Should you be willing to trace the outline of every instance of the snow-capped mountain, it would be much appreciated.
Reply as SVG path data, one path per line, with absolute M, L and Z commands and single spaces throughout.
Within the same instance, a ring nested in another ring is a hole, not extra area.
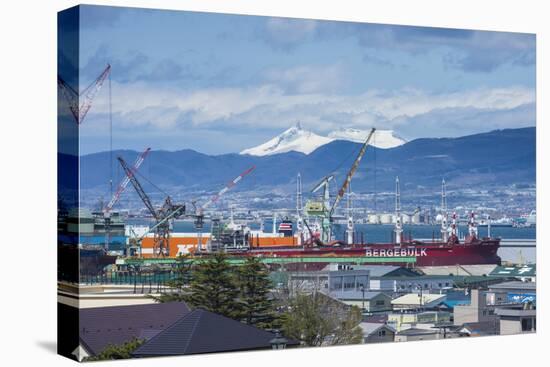
M 309 154 L 319 147 L 334 140 L 330 138 L 321 136 L 309 131 L 303 129 L 299 123 L 288 129 L 281 134 L 270 140 L 258 146 L 244 150 L 239 154 L 247 154 L 257 156 L 263 156 L 277 154 L 292 151 L 300 152 L 305 154 Z
M 396 147 L 405 144 L 405 140 L 395 135 L 393 130 L 376 130 L 370 144 L 378 148 L 387 149 Z M 360 130 L 352 128 L 342 128 L 329 134 L 328 137 L 334 140 L 344 140 L 362 143 L 366 140 L 369 132 L 368 130 Z
M 368 135 L 369 131 L 360 130 L 349 128 L 337 130 L 325 137 L 303 129 L 299 122 L 296 125 L 288 129 L 281 134 L 270 140 L 258 146 L 241 151 L 240 154 L 245 154 L 257 156 L 264 156 L 271 155 L 293 151 L 309 154 L 318 148 L 335 140 L 343 140 L 355 142 L 364 142 Z M 377 130 L 371 142 L 372 145 L 382 149 L 392 148 L 404 144 L 406 141 L 394 135 L 392 130 Z

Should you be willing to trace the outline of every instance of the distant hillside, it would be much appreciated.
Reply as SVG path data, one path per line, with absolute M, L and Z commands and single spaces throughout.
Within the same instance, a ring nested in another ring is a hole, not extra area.
M 442 178 L 447 180 L 449 187 L 485 187 L 496 184 L 535 183 L 536 129 L 528 128 L 501 130 L 457 138 L 417 139 L 391 149 L 369 148 L 353 180 L 353 190 L 371 190 L 376 186 L 377 190 L 392 190 L 395 176 L 399 175 L 403 187 L 438 187 Z M 321 177 L 334 172 L 339 183 L 349 168 L 361 145 L 350 141 L 335 140 L 318 148 L 309 154 L 290 152 L 264 156 L 233 154 L 211 156 L 191 150 L 172 151 L 152 151 L 140 169 L 141 173 L 154 184 L 162 187 L 201 188 L 209 190 L 217 189 L 254 164 L 258 169 L 239 185 L 238 190 L 249 190 L 257 188 L 281 188 L 294 183 L 298 171 L 302 175 L 305 191 Z M 81 160 L 81 187 L 87 189 L 107 185 L 110 173 L 109 152 L 103 152 L 83 156 Z M 139 153 L 135 151 L 114 151 L 113 157 L 120 156 L 132 163 Z M 116 159 L 114 164 L 117 183 L 122 174 Z

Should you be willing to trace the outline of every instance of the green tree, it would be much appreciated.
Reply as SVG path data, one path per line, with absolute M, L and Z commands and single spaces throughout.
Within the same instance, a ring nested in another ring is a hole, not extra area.
M 211 256 L 205 260 L 198 263 L 193 269 L 192 279 L 188 288 L 188 291 L 184 298 L 187 303 L 193 307 L 199 308 L 235 319 L 239 319 L 241 308 L 238 300 L 239 292 L 236 283 L 235 270 L 228 262 L 225 254 L 220 252 Z
M 131 353 L 139 347 L 146 341 L 142 339 L 138 339 L 134 337 L 133 339 L 120 345 L 109 345 L 100 353 L 94 356 L 88 357 L 84 361 L 97 361 L 108 360 L 127 359 L 132 357 Z
M 238 268 L 237 273 L 237 285 L 240 290 L 239 295 L 239 299 L 241 315 L 241 320 L 247 324 L 256 326 L 263 329 L 271 328 L 275 319 L 275 312 L 273 300 L 270 296 L 272 285 L 267 267 L 256 257 L 248 257 L 243 265 Z
M 170 287 L 170 291 L 163 293 L 159 296 L 150 296 L 156 301 L 161 303 L 168 302 L 173 302 L 186 301 L 187 293 L 186 289 L 191 281 L 192 275 L 191 266 L 192 262 L 188 260 L 190 256 L 181 254 L 177 256 L 173 272 L 174 274 L 173 278 L 166 282 L 166 286 Z
M 299 340 L 306 346 L 338 345 L 347 344 L 357 344 L 362 342 L 362 332 L 359 326 L 361 319 L 361 311 L 356 307 L 350 307 L 342 304 L 321 293 L 316 293 L 312 294 L 300 294 L 289 300 L 288 309 L 282 317 L 282 327 L 285 335 L 294 339 Z

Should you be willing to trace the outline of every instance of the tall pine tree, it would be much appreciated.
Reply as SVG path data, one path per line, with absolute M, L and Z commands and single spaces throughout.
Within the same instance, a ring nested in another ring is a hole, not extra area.
M 274 305 L 272 299 L 269 294 L 272 287 L 272 284 L 269 278 L 269 273 L 265 265 L 258 259 L 254 257 L 248 257 L 245 263 L 237 269 L 237 280 L 240 291 L 239 298 L 241 315 L 240 320 L 248 324 L 256 326 L 263 329 L 271 328 L 275 319 Z
M 173 278 L 166 283 L 166 286 L 170 287 L 170 291 L 163 293 L 159 296 L 150 296 L 156 301 L 161 303 L 168 302 L 185 301 L 187 291 L 186 289 L 190 282 L 192 275 L 190 259 L 188 255 L 178 255 L 173 271 Z
M 241 309 L 239 301 L 238 303 L 239 292 L 236 282 L 234 269 L 228 262 L 225 254 L 220 252 L 215 254 L 196 265 L 193 271 L 191 280 L 185 300 L 191 306 L 236 319 L 240 319 Z

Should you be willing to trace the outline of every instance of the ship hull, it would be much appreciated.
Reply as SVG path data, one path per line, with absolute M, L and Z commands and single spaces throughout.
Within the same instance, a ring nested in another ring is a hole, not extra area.
M 471 244 L 458 244 L 450 245 L 446 243 L 416 241 L 399 246 L 392 244 L 357 244 L 345 246 L 327 246 L 312 248 L 259 248 L 251 249 L 241 253 L 241 255 L 269 257 L 336 257 L 341 258 L 352 257 L 356 263 L 358 258 L 364 258 L 366 263 L 371 263 L 378 258 L 380 264 L 403 264 L 403 259 L 414 258 L 413 265 L 418 266 L 438 266 L 461 265 L 491 264 L 500 265 L 501 260 L 497 253 L 500 246 L 500 240 L 486 240 Z

